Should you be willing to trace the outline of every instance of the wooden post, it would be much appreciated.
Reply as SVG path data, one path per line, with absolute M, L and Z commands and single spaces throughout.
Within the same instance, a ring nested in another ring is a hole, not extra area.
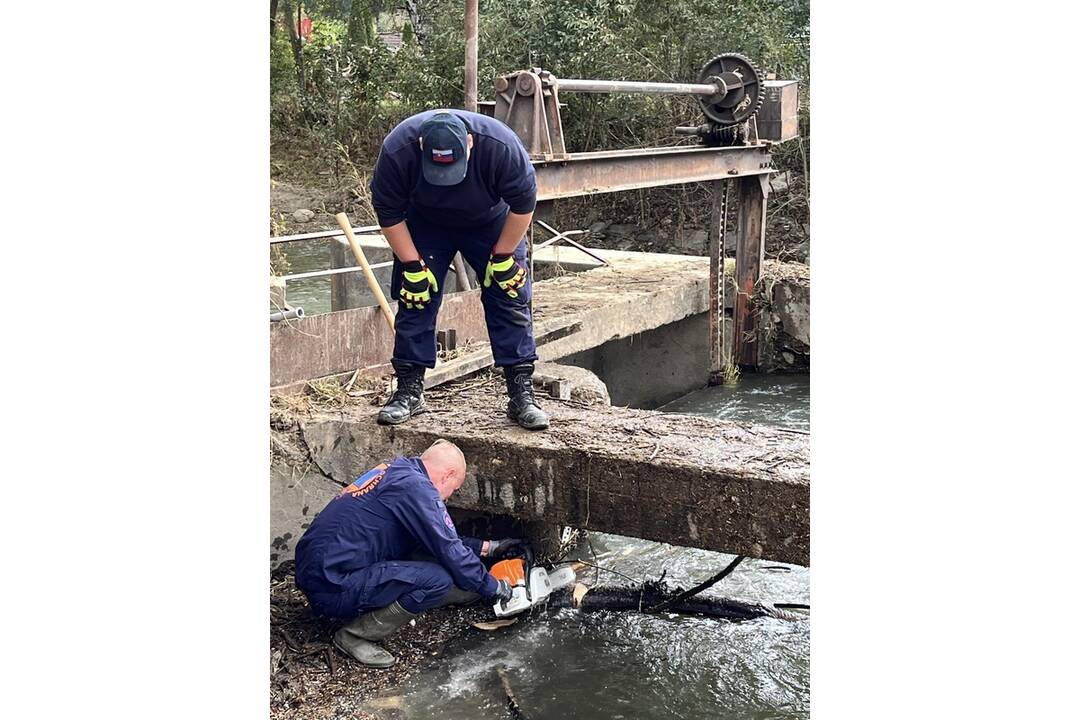
M 708 305 L 709 313 L 709 385 L 717 385 L 722 383 L 728 369 L 727 365 L 730 355 L 724 351 L 724 341 L 725 307 L 722 282 L 723 276 L 721 263 L 724 244 L 723 209 L 725 186 L 723 180 L 712 181 L 712 207 L 709 232 L 709 249 L 710 265 Z
M 751 301 L 762 271 L 765 245 L 765 218 L 768 189 L 768 174 L 741 177 L 738 181 L 739 206 L 736 245 L 736 281 L 737 293 L 735 298 L 733 343 L 735 360 L 739 365 L 755 369 L 759 363 L 759 325 L 757 313 L 753 312 Z
M 337 213 L 335 218 L 344 233 L 355 256 L 364 273 L 366 280 L 382 311 L 384 317 L 392 333 L 395 329 L 394 315 L 380 286 L 372 271 L 363 251 L 355 237 L 351 226 L 345 213 Z
M 465 60 L 464 64 L 465 82 L 465 110 L 476 113 L 478 100 L 477 85 L 478 45 L 478 0 L 465 0 L 465 21 L 464 25 L 465 41 Z

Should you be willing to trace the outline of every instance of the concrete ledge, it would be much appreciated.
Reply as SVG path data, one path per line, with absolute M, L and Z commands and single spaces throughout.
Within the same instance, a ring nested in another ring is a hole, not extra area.
M 343 485 L 379 461 L 395 455 L 416 455 L 440 436 L 460 445 L 470 462 L 467 482 L 450 503 L 455 507 L 549 522 L 803 565 L 809 564 L 809 436 L 766 427 L 679 415 L 599 406 L 588 408 L 552 401 L 543 402 L 553 419 L 551 430 L 535 433 L 512 426 L 505 417 L 502 394 L 496 390 L 478 397 L 433 399 L 430 412 L 393 429 L 375 424 L 376 408 L 353 407 L 337 412 L 323 411 L 301 421 L 299 430 L 313 461 L 323 474 Z

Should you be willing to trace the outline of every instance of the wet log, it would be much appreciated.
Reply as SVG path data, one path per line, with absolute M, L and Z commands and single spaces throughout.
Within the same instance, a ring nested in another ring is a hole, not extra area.
M 673 601 L 670 605 L 664 606 L 663 613 L 691 614 L 731 620 L 747 620 L 763 617 L 782 617 L 791 615 L 762 604 L 731 599 L 696 596 L 679 599 L 680 592 L 670 590 L 664 585 L 646 584 L 643 588 L 621 587 L 596 587 L 587 592 L 576 609 L 586 612 L 609 611 L 624 611 L 647 612 L 652 608 Z M 548 600 L 548 608 L 574 608 L 572 591 L 567 589 L 552 594 Z

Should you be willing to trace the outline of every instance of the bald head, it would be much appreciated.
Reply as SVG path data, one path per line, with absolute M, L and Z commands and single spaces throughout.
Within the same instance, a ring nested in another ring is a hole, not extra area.
M 426 468 L 433 484 L 444 501 L 463 484 L 465 478 L 466 466 L 465 458 L 461 450 L 451 442 L 439 439 L 428 448 L 420 457 Z

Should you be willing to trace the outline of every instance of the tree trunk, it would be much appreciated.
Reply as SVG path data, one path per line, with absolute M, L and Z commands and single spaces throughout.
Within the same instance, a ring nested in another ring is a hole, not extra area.
M 272 37 L 275 33 L 276 25 L 276 19 L 278 7 L 278 0 L 271 0 L 270 5 L 270 33 Z
M 372 0 L 352 0 L 348 23 L 348 35 L 352 45 L 370 46 L 374 44 L 376 36 L 376 31 Z
M 301 39 L 298 33 L 298 27 L 300 20 L 301 6 L 298 2 L 296 13 L 292 9 L 292 4 L 290 0 L 285 0 L 283 4 L 286 17 L 286 23 L 290 41 L 293 51 L 297 77 L 298 90 L 302 106 L 306 107 L 305 94 L 305 73 Z
M 426 34 L 424 20 L 419 9 L 417 0 L 405 0 L 404 5 L 409 18 L 413 33 L 416 36 L 417 43 L 423 48 Z

